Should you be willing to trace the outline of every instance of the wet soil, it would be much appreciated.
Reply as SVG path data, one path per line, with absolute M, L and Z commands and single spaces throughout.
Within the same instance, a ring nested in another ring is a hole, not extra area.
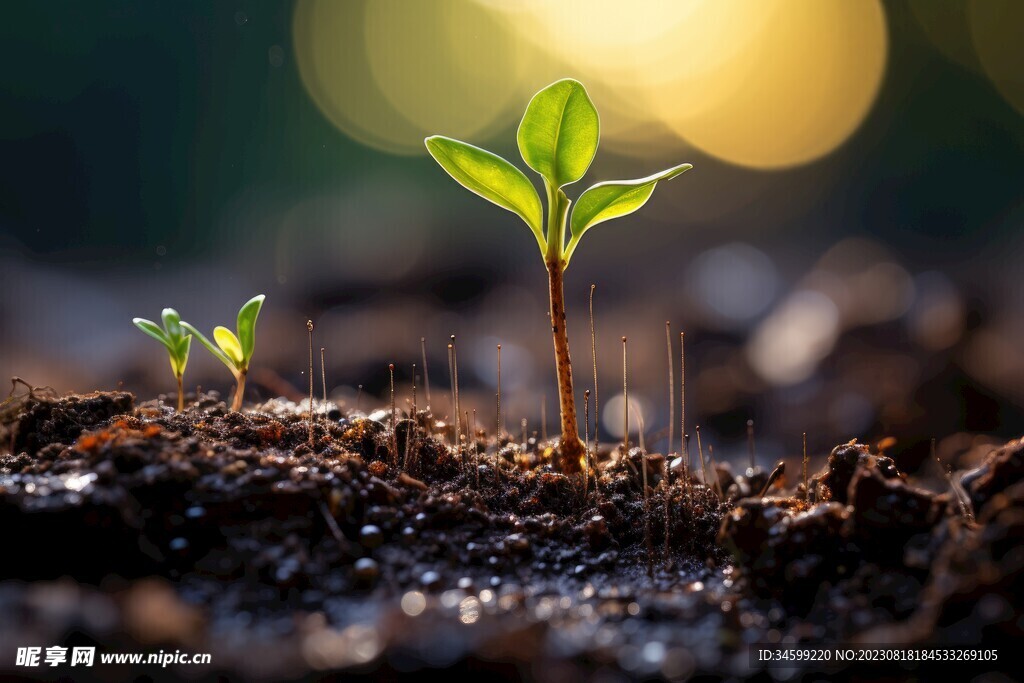
M 940 495 L 915 486 L 892 460 L 855 443 L 839 445 L 808 488 L 784 489 L 782 478 L 761 498 L 766 472 L 720 473 L 711 490 L 678 461 L 638 451 L 603 451 L 591 477 L 560 475 L 554 445 L 475 434 L 458 451 L 450 445 L 452 429 L 427 412 L 346 414 L 322 405 L 311 424 L 301 406 L 280 399 L 232 413 L 215 394 L 194 395 L 181 415 L 157 400 L 139 404 L 126 392 L 62 397 L 26 395 L 3 406 L 0 434 L 0 524 L 5 540 L 0 578 L 0 650 L 11 653 L 20 645 L 95 645 L 99 651 L 209 651 L 213 664 L 143 672 L 154 677 L 296 679 L 336 671 L 381 679 L 435 670 L 514 679 L 554 681 L 600 678 L 791 678 L 801 667 L 767 670 L 749 659 L 756 643 L 851 643 L 970 644 L 1009 648 L 1023 635 L 1020 540 L 1024 531 L 1024 439 L 995 450 L 975 471 L 954 474 L 950 490 Z M 96 668 L 74 672 L 76 679 L 122 680 L 124 670 Z M 0 673 L 33 674 L 5 657 Z

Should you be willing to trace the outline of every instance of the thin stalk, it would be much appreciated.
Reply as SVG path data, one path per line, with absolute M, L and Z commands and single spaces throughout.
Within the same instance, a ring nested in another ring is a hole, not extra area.
M 644 519 L 644 536 L 647 555 L 647 572 L 649 577 L 653 577 L 653 547 L 651 533 L 650 506 L 648 480 L 648 455 L 643 443 L 643 422 L 642 413 L 638 412 L 639 430 L 639 436 L 641 455 L 642 481 L 643 491 Z
M 718 473 L 718 469 L 714 458 L 713 445 L 709 443 L 709 462 L 712 473 L 712 480 L 715 492 L 717 493 L 720 499 L 724 499 L 724 495 Z
M 541 423 L 542 427 L 541 431 L 542 437 L 542 441 L 547 441 L 548 436 L 547 432 L 546 407 L 546 395 L 542 395 L 541 400 Z
M 496 405 L 496 430 L 495 434 L 497 443 L 500 444 L 502 430 L 501 407 L 501 344 L 497 344 L 497 382 Z
M 183 412 L 184 408 L 183 378 L 182 375 L 177 375 L 177 393 L 178 391 L 177 410 L 179 412 Z
M 475 472 L 476 484 L 478 490 L 480 487 L 480 483 L 479 464 L 478 460 L 479 454 L 479 446 L 476 429 L 476 421 L 477 411 L 475 407 L 472 411 L 472 420 L 470 430 L 473 446 L 473 467 Z
M 312 320 L 307 320 L 307 325 L 309 344 L 309 409 L 308 413 L 309 431 L 309 444 L 310 448 L 314 448 L 313 408 L 313 390 L 314 386 L 313 373 L 313 354 L 312 335 L 314 327 Z
M 755 459 L 754 430 L 754 422 L 752 419 L 748 419 L 746 423 L 749 457 L 749 473 L 753 474 L 755 467 Z
M 688 477 L 689 461 L 689 450 L 688 452 L 689 440 L 686 431 L 685 408 L 685 333 L 681 331 L 680 334 L 680 424 L 681 450 L 684 457 L 685 468 L 684 472 Z
M 629 443 L 628 429 L 629 427 L 629 407 L 628 394 L 627 371 L 627 337 L 621 337 L 623 352 L 623 395 L 624 399 L 623 410 L 623 454 L 628 457 Z
M 390 425 L 392 438 L 392 463 L 396 468 L 398 463 L 397 440 L 397 417 L 395 397 L 394 378 L 394 364 L 390 362 L 389 367 L 390 395 L 391 421 Z
M 414 423 L 418 420 L 417 399 L 417 371 L 416 373 L 417 366 L 413 362 L 412 367 L 412 415 Z
M 450 405 L 450 413 L 455 411 L 454 371 L 453 370 L 453 346 L 450 342 L 448 345 L 448 361 L 449 377 L 450 393 L 449 397 Z M 456 421 L 452 426 L 451 437 L 455 445 L 458 450 L 458 443 L 455 439 L 458 420 L 457 412 L 454 416 Z
M 809 501 L 808 474 L 807 433 L 803 431 L 802 438 L 802 476 L 804 488 L 804 498 L 805 502 Z
M 671 490 L 667 475 L 662 484 L 664 519 L 664 544 L 663 553 L 666 569 L 670 567 L 671 558 L 670 553 L 671 523 Z
M 412 411 L 412 419 L 411 432 L 407 433 L 406 439 L 405 450 L 402 467 L 403 471 L 408 471 L 411 445 L 414 440 L 418 437 L 418 419 L 417 396 L 417 379 L 416 364 L 412 363 L 412 401 L 411 405 Z
M 638 404 L 637 408 L 638 430 L 638 440 L 639 448 L 646 453 L 645 432 L 645 422 L 643 416 L 642 409 Z
M 668 387 L 669 409 L 669 425 L 667 454 L 671 453 L 674 440 L 674 373 L 673 368 L 674 364 L 671 334 L 671 328 L 670 321 L 666 321 L 666 339 L 668 358 Z
M 707 472 L 703 452 L 699 424 L 695 428 L 698 448 L 698 452 L 700 460 L 703 481 L 706 488 L 710 489 L 708 482 Z
M 584 391 L 585 423 L 585 449 L 587 456 L 587 462 L 584 469 L 584 474 L 583 499 L 586 500 L 587 496 L 590 471 L 590 450 L 589 417 L 590 389 Z
M 322 385 L 323 397 L 322 406 L 324 419 L 326 422 L 327 412 L 327 394 L 326 383 L 325 360 L 325 348 L 321 347 L 320 352 Z
M 688 501 L 692 508 L 693 501 L 692 496 L 692 483 L 690 473 L 689 448 L 690 436 L 687 432 L 683 434 L 685 455 L 684 466 L 684 477 L 683 484 L 686 490 Z
M 424 374 L 424 379 L 426 399 L 426 409 L 429 413 L 431 404 L 429 374 L 427 362 L 427 356 L 426 352 L 425 337 L 420 337 Z
M 593 304 L 593 301 L 596 284 L 592 284 L 590 290 L 589 304 L 590 322 L 591 344 L 593 370 L 594 398 L 594 450 L 595 456 L 599 448 L 599 426 L 600 420 L 598 390 L 598 380 L 596 350 L 596 339 Z
M 457 355 L 456 339 L 455 334 L 451 335 L 453 374 L 454 405 L 456 424 L 456 444 L 457 452 L 462 456 L 462 445 L 463 435 L 465 431 L 461 421 L 458 372 Z

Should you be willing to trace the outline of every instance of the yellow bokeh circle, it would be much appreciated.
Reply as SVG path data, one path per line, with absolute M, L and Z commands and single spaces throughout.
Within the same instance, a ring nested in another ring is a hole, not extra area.
M 297 64 L 304 86 L 325 116 L 344 132 L 364 144 L 393 153 L 423 153 L 423 137 L 438 133 L 477 140 L 514 121 L 513 106 L 524 98 L 524 81 L 529 63 L 519 46 L 520 38 L 483 6 L 457 0 L 439 0 L 432 2 L 404 2 L 400 0 L 300 0 L 295 7 L 293 30 Z
M 862 123 L 875 100 L 885 72 L 888 44 L 885 16 L 879 0 L 634 0 L 626 4 L 618 0 L 438 0 L 432 3 L 397 0 L 300 0 L 295 11 L 294 34 L 298 68 L 305 86 L 324 114 L 345 133 L 368 145 L 395 153 L 423 153 L 422 137 L 439 133 L 480 143 L 515 126 L 531 93 L 557 78 L 574 77 L 585 83 L 602 116 L 602 149 L 640 159 L 675 158 L 692 146 L 733 164 L 766 169 L 791 167 L 818 159 L 841 145 Z
M 824 156 L 843 143 L 863 121 L 876 98 L 885 71 L 888 41 L 884 11 L 876 0 L 763 0 L 745 4 L 744 21 L 752 20 L 751 14 L 761 14 L 759 30 L 752 36 L 746 35 L 742 45 L 693 96 L 710 98 L 715 104 L 692 115 L 662 110 L 662 115 L 677 133 L 697 147 L 730 163 L 757 168 L 780 168 L 803 164 Z

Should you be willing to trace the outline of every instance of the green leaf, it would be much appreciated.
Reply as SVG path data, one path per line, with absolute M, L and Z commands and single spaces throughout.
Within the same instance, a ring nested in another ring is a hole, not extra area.
M 192 336 L 193 335 L 185 335 L 179 341 L 174 351 L 169 353 L 172 370 L 176 377 L 183 375 L 187 364 Z
M 188 322 L 182 321 L 181 326 L 199 340 L 202 345 L 231 370 L 233 374 L 236 372 L 236 366 L 233 360 L 226 355 L 222 350 L 215 345 L 204 335 L 196 328 Z
M 647 177 L 634 180 L 601 182 L 586 190 L 578 199 L 573 210 L 570 223 L 572 237 L 566 250 L 565 259 L 567 263 L 580 239 L 591 228 L 600 223 L 635 212 L 647 202 L 659 181 L 671 179 L 692 168 L 692 164 L 683 164 Z
M 237 315 L 237 333 L 243 355 L 243 360 L 246 367 L 253 354 L 255 345 L 255 324 L 266 296 L 262 294 L 254 297 L 244 304 Z
M 183 374 L 189 357 L 192 335 L 185 335 L 179 344 L 178 349 L 178 363 L 180 367 L 181 374 Z
M 172 348 L 171 343 L 165 332 L 153 322 L 142 318 L 134 318 L 132 322 L 142 331 L 160 342 L 170 350 Z
M 182 332 L 180 325 L 180 316 L 176 310 L 172 308 L 165 308 L 162 312 L 162 322 L 169 339 L 176 340 L 181 338 Z
M 542 227 L 542 208 L 540 198 L 531 182 L 520 170 L 504 159 L 492 153 L 464 142 L 441 136 L 433 136 L 425 139 L 425 144 L 430 154 L 452 178 L 471 191 L 493 203 L 520 216 L 533 232 L 543 252 L 544 246 Z
M 167 350 L 170 364 L 175 377 L 181 377 L 184 373 L 187 363 L 191 339 L 190 335 L 183 335 L 181 326 L 179 324 L 180 318 L 175 310 L 168 308 L 163 310 L 162 315 L 164 329 L 159 328 L 154 322 L 140 318 L 134 318 L 133 322 L 137 327 L 148 335 L 161 342 Z
M 235 334 L 225 327 L 221 326 L 217 326 L 214 330 L 214 340 L 226 356 L 231 359 L 236 367 L 244 367 L 244 356 L 241 345 Z
M 596 153 L 599 142 L 600 127 L 598 114 L 583 85 L 576 80 L 566 79 L 553 83 L 536 94 L 528 105 L 517 133 L 518 146 L 525 162 L 556 188 L 578 181 L 586 173 Z

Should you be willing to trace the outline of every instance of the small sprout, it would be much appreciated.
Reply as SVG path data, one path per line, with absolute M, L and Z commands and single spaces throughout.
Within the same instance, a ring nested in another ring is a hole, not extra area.
M 171 308 L 165 308 L 162 312 L 162 329 L 150 320 L 134 317 L 133 322 L 140 330 L 162 343 L 167 348 L 172 371 L 177 381 L 178 397 L 177 409 L 180 413 L 184 409 L 183 376 L 187 363 L 192 336 L 183 332 L 183 324 L 177 311 Z
M 192 325 L 182 321 L 180 325 L 191 333 L 217 358 L 231 371 L 236 381 L 236 390 L 231 409 L 237 411 L 241 410 L 246 377 L 255 346 L 255 325 L 266 295 L 261 294 L 251 299 L 242 306 L 237 317 L 237 334 L 222 326 L 215 327 L 213 334 L 216 346 Z
M 565 314 L 563 276 L 582 237 L 595 225 L 635 212 L 645 204 L 660 181 L 671 179 L 690 169 L 690 164 L 682 164 L 641 179 L 597 183 L 582 193 L 570 214 L 571 201 L 563 189 L 583 178 L 598 149 L 600 127 L 598 114 L 584 86 L 576 80 L 562 79 L 541 90 L 530 101 L 517 132 L 518 147 L 525 163 L 542 178 L 547 202 L 546 217 L 539 193 L 524 173 L 503 158 L 475 146 L 443 136 L 428 137 L 425 141 L 429 153 L 454 180 L 485 199 L 519 216 L 530 229 L 538 245 L 549 275 L 550 315 L 558 381 L 561 421 L 561 447 L 564 471 L 574 471 L 584 454 L 584 445 L 579 437 Z

